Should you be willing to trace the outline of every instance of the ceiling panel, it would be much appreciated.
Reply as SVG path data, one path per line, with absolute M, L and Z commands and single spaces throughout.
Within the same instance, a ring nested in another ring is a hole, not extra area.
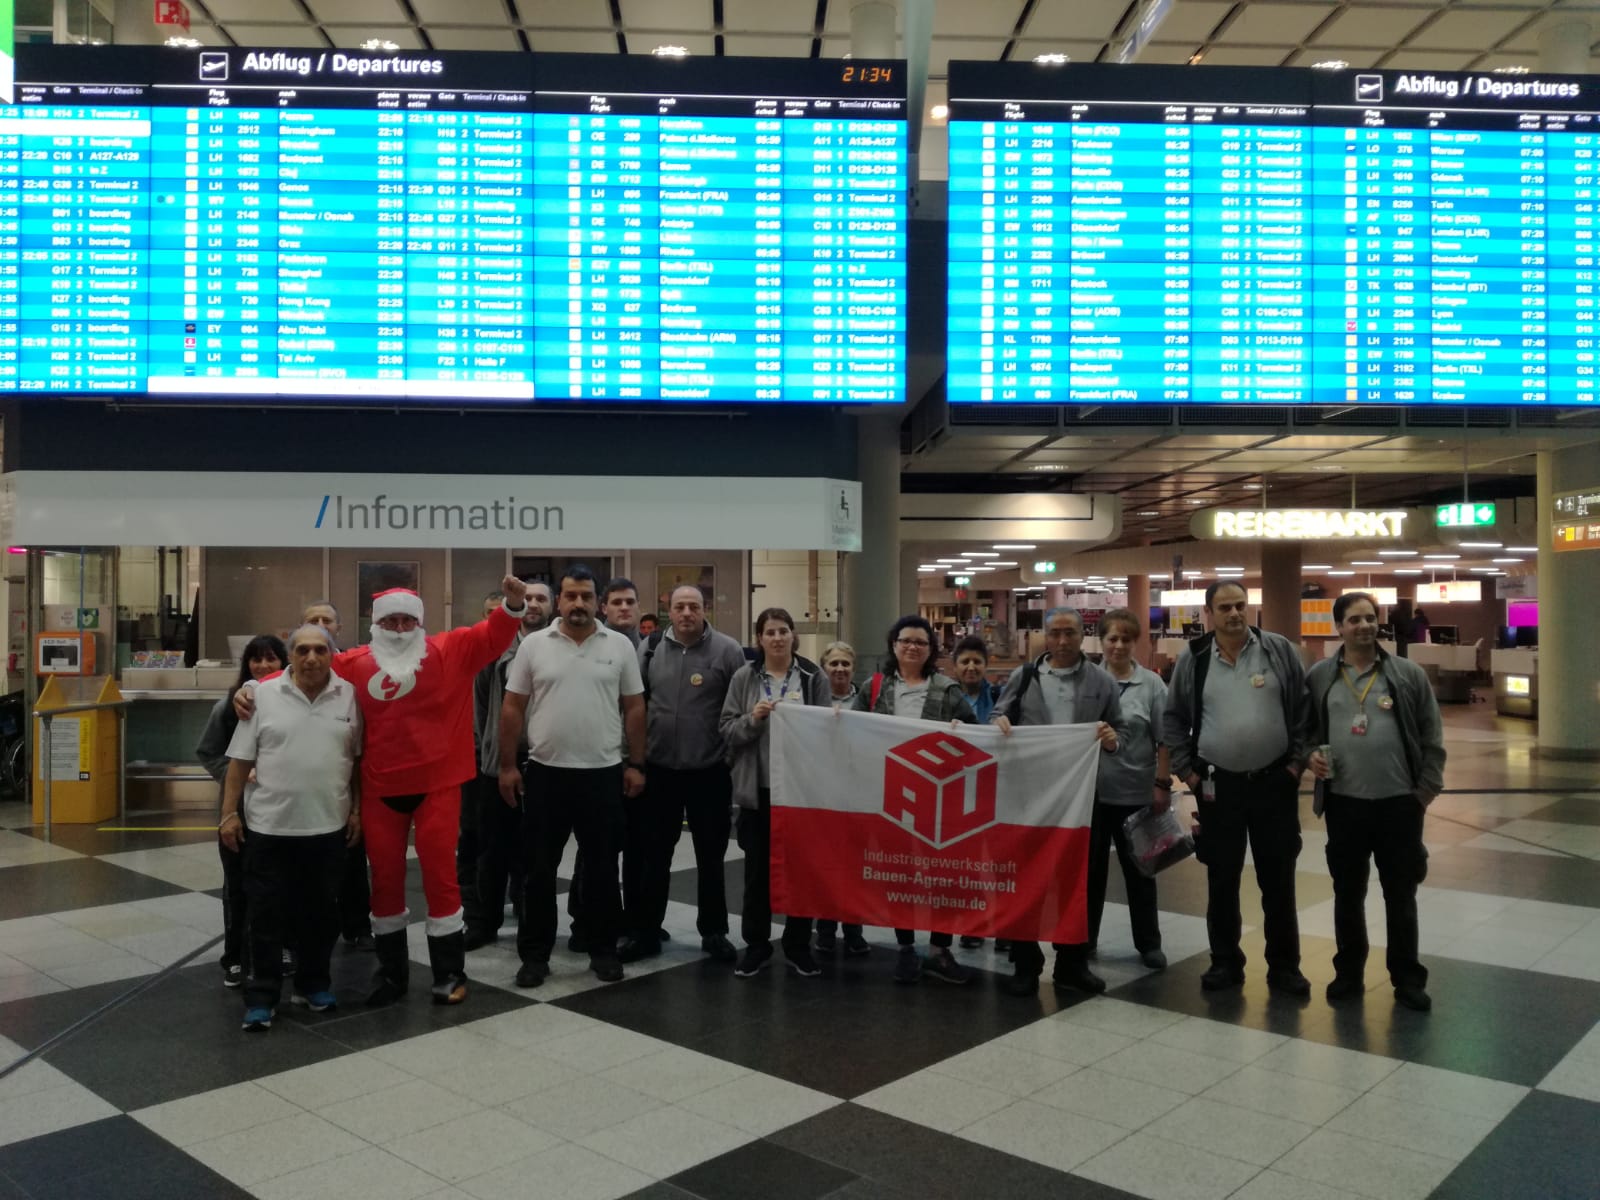
M 1481 8 L 1470 11 L 1444 12 L 1414 39 L 1414 44 L 1421 48 L 1434 49 L 1457 49 L 1481 51 L 1503 40 L 1530 17 L 1526 11 Z
M 1409 49 L 1400 49 L 1382 63 L 1386 68 L 1416 70 L 1465 70 L 1477 56 L 1479 52 L 1450 51 L 1428 51 Z
M 1031 39 L 1055 39 L 1081 41 L 1107 41 L 1118 27 L 1131 5 L 1128 0 L 1039 0 L 1022 34 Z M 1174 9 L 1185 8 L 1187 4 L 1175 4 Z M 982 6 L 968 4 L 975 9 Z
M 771 0 L 723 0 L 723 29 L 733 31 L 803 33 L 809 37 L 813 29 L 816 6 L 797 3 L 775 3 Z
M 611 28 L 612 22 L 607 0 L 516 0 L 516 7 L 524 25 L 532 29 Z
M 935 0 L 933 27 L 936 33 L 955 35 L 1000 36 L 1009 38 L 1025 6 L 1020 0 Z M 1094 9 L 1104 4 L 1107 0 L 1040 0 L 1038 7 L 1050 7 Z M 849 3 L 830 0 L 830 20 L 834 10 L 842 10 L 841 14 L 848 20 Z
M 1254 445 L 1266 439 L 1266 435 L 1254 434 L 1242 435 L 1182 435 L 1164 439 L 1160 444 L 1163 448 L 1178 450 L 1235 449 Z
M 316 27 L 302 22 L 298 24 L 269 25 L 230 23 L 225 27 L 238 44 L 245 46 L 270 47 L 280 46 L 291 47 L 325 47 L 327 43 Z
M 1257 3 L 1246 4 L 1219 40 L 1226 44 L 1245 43 L 1283 47 L 1301 42 L 1324 20 L 1336 10 L 1336 5 L 1321 3 Z
M 316 19 L 326 22 L 381 25 L 407 23 L 408 17 L 398 0 L 304 0 Z
M 1197 43 L 1208 39 L 1215 27 L 1234 6 L 1230 0 L 1184 0 L 1174 4 L 1156 31 L 1157 38 L 1164 42 L 1178 42 L 1192 40 Z
M 710 31 L 713 24 L 713 0 L 617 0 L 625 30 L 636 27 L 654 29 L 676 29 Z
M 1221 43 L 1207 49 L 1203 60 L 1206 65 L 1215 66 L 1277 66 L 1282 64 L 1289 52 L 1284 46 L 1258 46 Z
M 1404 37 L 1435 11 L 1432 7 L 1417 8 L 1387 4 L 1377 7 L 1367 6 L 1342 10 L 1331 22 L 1317 31 L 1312 44 L 1388 48 L 1399 45 Z
M 1058 53 L 1066 54 L 1074 62 L 1095 62 L 1105 45 L 1101 42 L 1019 39 L 1014 46 L 1011 57 L 1013 61 L 1030 62 L 1036 55 Z
M 741 33 L 729 33 L 724 35 L 724 53 L 729 56 L 755 56 L 809 58 L 812 38 L 808 35 L 784 35 Z
M 505 0 L 411 0 L 413 8 L 419 20 L 425 24 L 436 22 L 453 25 L 507 25 L 511 24 Z
M 1588 18 L 1592 24 L 1592 34 L 1600 31 L 1600 23 L 1595 23 L 1600 14 L 1595 12 L 1592 5 L 1586 3 L 1576 11 L 1571 10 L 1554 12 L 1535 20 L 1527 27 L 1516 32 L 1505 44 L 1506 49 L 1537 54 L 1539 34 L 1547 27 L 1565 24 L 1576 18 Z
M 678 29 L 631 29 L 625 30 L 629 54 L 649 54 L 658 46 L 668 45 L 681 47 L 693 55 L 713 56 L 715 52 L 715 39 L 712 33 L 694 33 Z
M 238 20 L 254 23 L 274 23 L 278 22 L 303 24 L 306 16 L 294 0 L 207 0 L 206 7 L 216 22 L 227 23 Z
M 608 31 L 562 30 L 538 30 L 530 29 L 526 32 L 535 51 L 585 53 L 617 53 L 618 47 L 615 35 Z
M 1182 65 L 1187 63 L 1199 48 L 1199 39 L 1180 43 L 1151 43 L 1144 48 L 1137 61 L 1142 64 L 1171 65 Z
M 374 39 L 393 43 L 401 49 L 420 49 L 425 48 L 417 30 L 409 26 L 329 25 L 323 27 L 336 46 L 343 48 L 360 48 L 364 42 Z
M 1309 47 L 1299 52 L 1284 64 L 1288 66 L 1310 67 L 1326 61 L 1343 61 L 1356 68 L 1364 68 L 1376 66 L 1379 60 L 1388 53 L 1388 49 L 1325 46 Z
M 934 37 L 930 45 L 929 73 L 936 76 L 948 76 L 948 63 L 953 59 L 975 59 L 983 61 L 997 61 L 1007 45 L 1005 40 L 957 39 L 949 39 Z
M 521 46 L 516 30 L 509 28 L 474 27 L 456 28 L 435 25 L 428 28 L 429 38 L 437 49 L 450 50 L 521 51 Z

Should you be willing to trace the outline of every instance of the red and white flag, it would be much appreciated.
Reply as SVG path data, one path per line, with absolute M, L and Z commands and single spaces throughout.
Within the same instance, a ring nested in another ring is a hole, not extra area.
M 774 911 L 882 926 L 1075 944 L 1087 940 L 1085 877 L 1099 750 L 1093 725 L 1017 726 L 1007 738 L 992 726 L 934 724 L 924 721 L 785 704 L 773 709 L 771 754 L 771 897 Z

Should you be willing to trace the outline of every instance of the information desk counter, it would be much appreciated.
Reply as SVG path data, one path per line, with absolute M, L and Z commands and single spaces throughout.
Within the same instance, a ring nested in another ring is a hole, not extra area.
M 1470 703 L 1472 678 L 1479 672 L 1479 645 L 1457 646 L 1415 643 L 1408 646 L 1407 655 L 1411 661 L 1423 667 L 1428 676 L 1438 700 L 1445 703 Z
M 1532 718 L 1538 716 L 1538 649 L 1529 649 L 1496 649 L 1491 652 L 1491 673 L 1494 686 L 1496 710 L 1498 714 Z
M 129 702 L 126 723 L 127 750 L 126 773 L 127 808 L 131 811 L 178 808 L 215 808 L 218 802 L 218 786 L 195 757 L 195 748 L 205 730 L 213 706 L 227 694 L 237 676 L 237 666 L 160 669 L 128 668 L 122 672 L 122 696 Z

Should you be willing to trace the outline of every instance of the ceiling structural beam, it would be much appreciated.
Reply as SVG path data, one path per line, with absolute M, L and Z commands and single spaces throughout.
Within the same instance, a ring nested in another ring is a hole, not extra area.
M 903 0 L 903 36 L 904 56 L 907 61 L 907 100 L 909 168 L 908 179 L 913 190 L 919 177 L 920 139 L 926 102 L 934 13 L 934 0 Z

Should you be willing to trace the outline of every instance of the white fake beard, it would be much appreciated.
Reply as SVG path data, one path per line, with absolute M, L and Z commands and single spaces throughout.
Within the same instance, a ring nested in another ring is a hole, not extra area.
M 371 628 L 371 653 L 380 670 L 393 680 L 403 686 L 410 684 L 426 656 L 427 648 L 425 632 L 420 626 L 409 632 L 388 631 L 375 624 Z

